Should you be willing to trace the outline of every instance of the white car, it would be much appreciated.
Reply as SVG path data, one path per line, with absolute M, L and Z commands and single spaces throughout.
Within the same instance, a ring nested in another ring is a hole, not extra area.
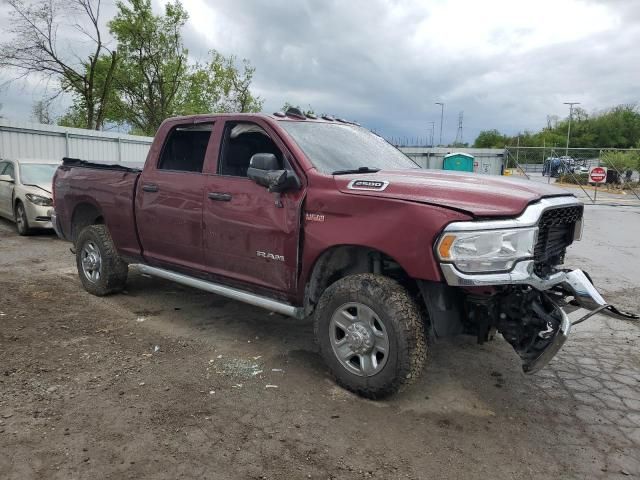
M 569 156 L 561 156 L 560 159 L 562 162 L 564 164 L 571 167 L 575 165 L 576 163 L 575 159 L 573 157 Z
M 52 178 L 61 161 L 43 160 L 0 160 L 0 216 L 15 222 L 19 235 L 27 235 L 35 229 L 52 229 L 51 219 L 52 201 Z

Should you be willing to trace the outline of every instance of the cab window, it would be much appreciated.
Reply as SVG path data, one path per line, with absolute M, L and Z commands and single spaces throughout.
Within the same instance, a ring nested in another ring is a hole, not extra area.
M 157 168 L 160 170 L 202 173 L 206 153 L 212 131 L 213 124 L 197 124 L 199 125 L 178 126 L 171 130 L 165 142 Z
M 220 158 L 218 165 L 218 173 L 222 175 L 242 177 L 246 177 L 251 157 L 257 153 L 272 153 L 279 159 L 281 169 L 283 164 L 283 156 L 280 150 L 264 129 L 255 123 L 247 122 L 227 122 L 223 136 Z

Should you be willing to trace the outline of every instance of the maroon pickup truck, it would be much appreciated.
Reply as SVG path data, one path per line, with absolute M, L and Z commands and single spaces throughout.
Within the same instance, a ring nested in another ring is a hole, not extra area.
M 73 242 L 79 276 L 87 292 L 100 296 L 123 290 L 130 266 L 146 274 L 171 280 L 294 317 L 312 319 L 321 354 L 340 385 L 372 399 L 390 394 L 419 376 L 427 356 L 427 339 L 469 333 L 483 343 L 499 332 L 522 359 L 524 372 L 533 373 L 545 365 L 565 342 L 571 326 L 566 312 L 578 307 L 629 318 L 604 301 L 583 271 L 561 269 L 567 247 L 581 236 L 583 206 L 574 196 L 548 185 L 497 177 L 424 170 L 386 141 L 354 123 L 328 117 L 318 118 L 292 110 L 286 113 L 206 115 L 167 119 L 160 127 L 142 170 L 65 158 L 55 175 L 53 223 L 59 236 Z

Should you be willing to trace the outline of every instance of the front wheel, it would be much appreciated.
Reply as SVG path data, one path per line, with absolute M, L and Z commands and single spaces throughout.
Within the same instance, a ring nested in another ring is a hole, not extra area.
M 30 234 L 32 230 L 29 226 L 25 208 L 21 202 L 17 202 L 15 209 L 15 220 L 18 234 L 22 236 L 26 236 Z
M 76 260 L 79 277 L 86 291 L 97 296 L 102 296 L 122 291 L 126 283 L 128 272 L 128 265 L 119 256 L 109 233 L 105 225 L 92 225 L 83 229 L 78 236 L 76 242 Z
M 425 327 L 419 306 L 406 289 L 393 279 L 376 274 L 356 274 L 339 280 L 326 289 L 321 297 L 315 312 L 314 327 L 316 337 L 322 356 L 339 384 L 360 395 L 369 398 L 381 398 L 397 392 L 400 388 L 418 378 L 425 364 L 427 351 Z

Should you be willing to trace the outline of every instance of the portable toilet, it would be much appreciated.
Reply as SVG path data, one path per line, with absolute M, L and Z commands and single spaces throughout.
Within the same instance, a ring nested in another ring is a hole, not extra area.
M 470 172 L 474 172 L 474 156 L 470 154 L 462 152 L 453 152 L 455 153 L 450 153 L 444 156 L 443 163 L 443 170 L 450 170 Z

